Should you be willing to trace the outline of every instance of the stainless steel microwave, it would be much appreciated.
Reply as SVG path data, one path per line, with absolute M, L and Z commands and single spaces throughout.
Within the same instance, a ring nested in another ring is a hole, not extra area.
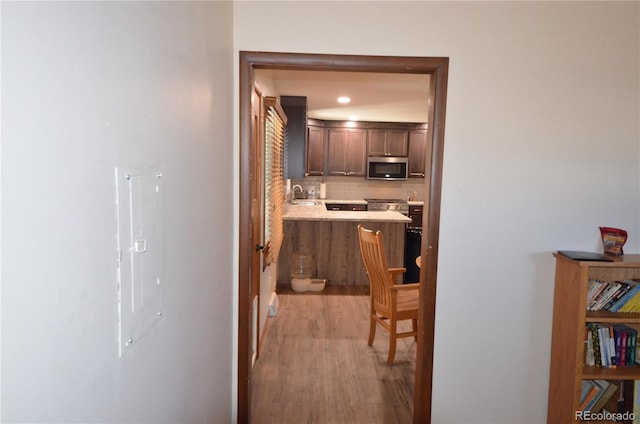
M 367 179 L 376 180 L 407 180 L 408 176 L 408 157 L 394 157 L 391 156 L 387 157 L 367 157 Z

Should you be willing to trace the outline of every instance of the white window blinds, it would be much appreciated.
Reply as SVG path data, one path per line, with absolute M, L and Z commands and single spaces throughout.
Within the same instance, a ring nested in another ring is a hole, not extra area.
M 272 262 L 277 260 L 283 238 L 282 210 L 284 199 L 283 189 L 284 181 L 284 134 L 287 118 L 275 97 L 266 97 L 264 102 L 265 108 L 265 145 L 264 212 L 264 236 L 265 254 L 264 267 L 268 266 Z

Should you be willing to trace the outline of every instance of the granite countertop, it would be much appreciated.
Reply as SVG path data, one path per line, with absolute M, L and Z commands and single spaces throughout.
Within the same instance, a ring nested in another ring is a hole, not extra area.
M 323 203 L 367 204 L 364 200 L 317 199 L 318 205 L 294 205 L 287 203 L 284 205 L 283 216 L 283 220 L 334 221 L 358 221 L 362 222 L 369 221 L 378 221 L 406 223 L 411 222 L 410 218 L 398 212 L 392 211 L 328 211 Z M 420 202 L 411 202 L 417 204 L 423 204 Z

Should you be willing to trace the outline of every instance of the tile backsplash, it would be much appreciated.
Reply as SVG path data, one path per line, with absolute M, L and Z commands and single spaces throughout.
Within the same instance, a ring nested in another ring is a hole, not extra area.
M 413 200 L 423 201 L 426 197 L 424 179 L 409 179 L 406 181 L 374 181 L 356 177 L 306 177 L 301 180 L 291 180 L 291 186 L 299 183 L 308 193 L 315 192 L 319 196 L 319 189 L 321 181 L 326 183 L 327 199 L 340 200 L 361 200 L 365 198 L 372 198 L 407 199 L 408 193 L 416 192 Z

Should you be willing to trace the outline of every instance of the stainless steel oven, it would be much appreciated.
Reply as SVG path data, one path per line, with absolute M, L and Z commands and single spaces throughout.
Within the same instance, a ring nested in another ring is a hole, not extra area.
M 368 198 L 364 199 L 367 203 L 367 211 L 396 211 L 405 215 L 408 215 L 409 211 L 409 206 L 406 200 L 400 199 L 379 199 Z
M 419 282 L 420 272 L 420 268 L 417 266 L 416 259 L 421 254 L 422 232 L 422 227 L 407 227 L 405 237 L 405 265 L 406 271 L 403 277 L 403 283 L 415 283 Z
M 405 265 L 406 271 L 404 275 L 404 282 L 407 283 L 419 282 L 420 272 L 420 268 L 417 266 L 416 259 L 421 253 L 422 237 L 422 229 L 423 207 L 422 205 L 410 205 L 408 209 L 408 215 L 413 221 L 407 225 L 405 243 Z
M 413 283 L 419 281 L 420 270 L 417 266 L 415 260 L 420 254 L 422 228 L 414 226 L 413 223 L 408 223 L 405 232 L 405 255 L 404 266 L 406 269 L 403 279 L 403 283 Z M 410 208 L 408 202 L 402 199 L 365 199 L 368 211 L 395 211 L 411 217 Z M 422 222 L 421 218 L 415 222 Z M 420 207 L 420 214 L 422 214 L 422 210 Z

